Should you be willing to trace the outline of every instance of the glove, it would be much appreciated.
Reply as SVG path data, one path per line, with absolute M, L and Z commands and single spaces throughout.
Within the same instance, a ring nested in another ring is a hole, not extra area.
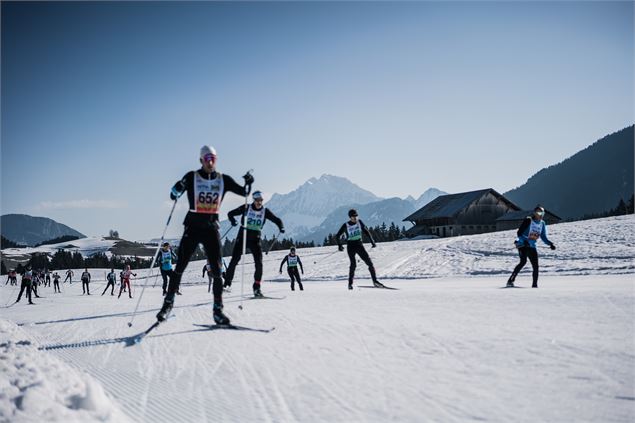
M 376 244 L 374 243 L 373 243 L 371 248 L 376 248 Z
M 243 178 L 245 182 L 245 185 L 252 185 L 254 181 L 254 177 L 249 173 L 245 173 L 247 174 L 243 175 Z
M 340 251 L 344 251 L 344 247 L 342 245 L 338 245 L 338 250 Z
M 555 244 L 552 243 L 550 246 L 551 251 L 552 250 L 556 250 L 556 248 Z
M 237 226 L 238 223 L 237 222 L 235 219 L 230 219 L 230 222 L 232 226 Z
M 285 233 L 285 229 L 283 228 L 282 228 L 279 230 L 281 234 L 284 234 Z
M 181 196 L 185 190 L 185 185 L 182 180 L 180 180 L 172 187 L 170 195 L 171 200 L 175 200 Z
M 230 287 L 231 287 L 232 283 L 231 281 L 225 281 L 223 285 L 223 287 L 227 288 Z

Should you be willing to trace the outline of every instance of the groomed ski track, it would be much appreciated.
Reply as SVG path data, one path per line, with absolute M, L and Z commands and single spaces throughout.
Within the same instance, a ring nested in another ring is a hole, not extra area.
M 400 290 L 346 289 L 347 258 L 344 253 L 333 255 L 326 264 L 317 260 L 331 251 L 330 247 L 300 251 L 306 270 L 305 291 L 290 291 L 287 280 L 276 273 L 284 252 L 271 252 L 265 266 L 264 294 L 287 297 L 280 301 L 244 301 L 242 312 L 239 280 L 225 297 L 225 310 L 235 324 L 255 328 L 277 328 L 271 333 L 206 329 L 194 325 L 211 323 L 211 299 L 207 291 L 207 281 L 200 278 L 201 261 L 191 263 L 186 274 L 181 296 L 176 297 L 175 317 L 155 329 L 137 345 L 127 347 L 123 339 L 144 330 L 153 323 L 162 301 L 160 285 L 146 290 L 132 328 L 126 327 L 141 289 L 136 286 L 133 299 L 100 296 L 104 283 L 91 283 L 91 297 L 81 296 L 81 284 L 62 284 L 63 294 L 52 294 L 52 287 L 41 290 L 46 297 L 33 306 L 22 304 L 0 311 L 1 318 L 16 322 L 36 340 L 42 354 L 49 354 L 94 377 L 132 422 L 235 422 L 498 421 L 502 422 L 569 421 L 629 422 L 635 417 L 634 268 L 633 217 L 553 226 L 551 238 L 560 248 L 553 254 L 545 248 L 541 249 L 542 274 L 539 289 L 500 290 L 517 259 L 497 244 L 512 242 L 510 232 L 452 239 L 381 244 L 371 252 L 381 279 Z M 531 286 L 528 267 L 517 280 L 518 286 Z M 369 284 L 367 269 L 360 263 L 358 284 Z M 431 275 L 444 259 L 447 275 Z M 1 285 L 2 299 L 5 303 L 13 287 Z M 579 241 L 566 249 L 568 235 Z

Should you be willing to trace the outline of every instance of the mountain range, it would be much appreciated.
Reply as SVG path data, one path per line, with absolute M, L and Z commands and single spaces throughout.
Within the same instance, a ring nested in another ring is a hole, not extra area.
M 503 194 L 525 210 L 540 204 L 563 219 L 577 219 L 595 213 L 601 213 L 616 207 L 621 198 L 627 203 L 634 192 L 634 149 L 635 141 L 634 125 L 606 136 L 561 162 L 543 169 L 530 177 L 526 183 Z
M 15 243 L 28 246 L 33 246 L 37 244 L 67 235 L 85 238 L 86 236 L 78 231 L 67 226 L 45 217 L 36 217 L 23 214 L 8 214 L 0 217 L 0 221 L 1 235 L 7 239 Z

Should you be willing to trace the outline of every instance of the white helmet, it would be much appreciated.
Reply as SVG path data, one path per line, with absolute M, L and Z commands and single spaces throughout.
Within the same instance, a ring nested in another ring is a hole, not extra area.
M 216 151 L 213 147 L 206 145 L 204 145 L 200 150 L 200 158 L 203 159 L 206 155 L 211 154 L 216 157 L 217 155 Z

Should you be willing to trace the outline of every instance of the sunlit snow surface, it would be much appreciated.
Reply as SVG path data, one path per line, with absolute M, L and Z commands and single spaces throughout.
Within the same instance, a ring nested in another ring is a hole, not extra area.
M 33 307 L 23 302 L 0 310 L 0 421 L 123 421 L 123 413 L 132 421 L 286 422 L 329 421 L 484 421 L 569 422 L 574 421 L 629 422 L 635 420 L 635 299 L 635 217 L 629 216 L 549 226 L 551 240 L 559 246 L 556 252 L 540 245 L 540 289 L 531 289 L 530 264 L 516 280 L 521 289 L 501 289 L 517 260 L 513 231 L 458 238 L 386 243 L 369 250 L 381 279 L 399 291 L 357 288 L 370 283 L 365 263 L 359 262 L 355 290 L 347 291 L 348 257 L 333 247 L 299 250 L 305 269 L 305 291 L 291 291 L 285 273 L 278 275 L 279 264 L 286 252 L 273 252 L 265 257 L 264 293 L 285 299 L 241 300 L 240 266 L 231 293 L 225 293 L 225 311 L 236 325 L 275 330 L 270 333 L 208 329 L 195 325 L 211 323 L 211 300 L 202 274 L 203 261 L 191 263 L 184 277 L 183 295 L 177 297 L 175 316 L 133 347 L 129 338 L 149 327 L 162 302 L 160 279 L 153 289 L 154 278 L 133 280 L 134 298 L 101 295 L 105 269 L 92 270 L 91 297 L 81 295 L 81 283 L 63 284 L 61 295 L 42 287 Z M 1 306 L 13 303 L 18 291 L 1 282 Z M 132 327 L 127 327 L 144 282 L 149 283 Z M 250 291 L 253 266 L 246 265 L 245 295 Z

